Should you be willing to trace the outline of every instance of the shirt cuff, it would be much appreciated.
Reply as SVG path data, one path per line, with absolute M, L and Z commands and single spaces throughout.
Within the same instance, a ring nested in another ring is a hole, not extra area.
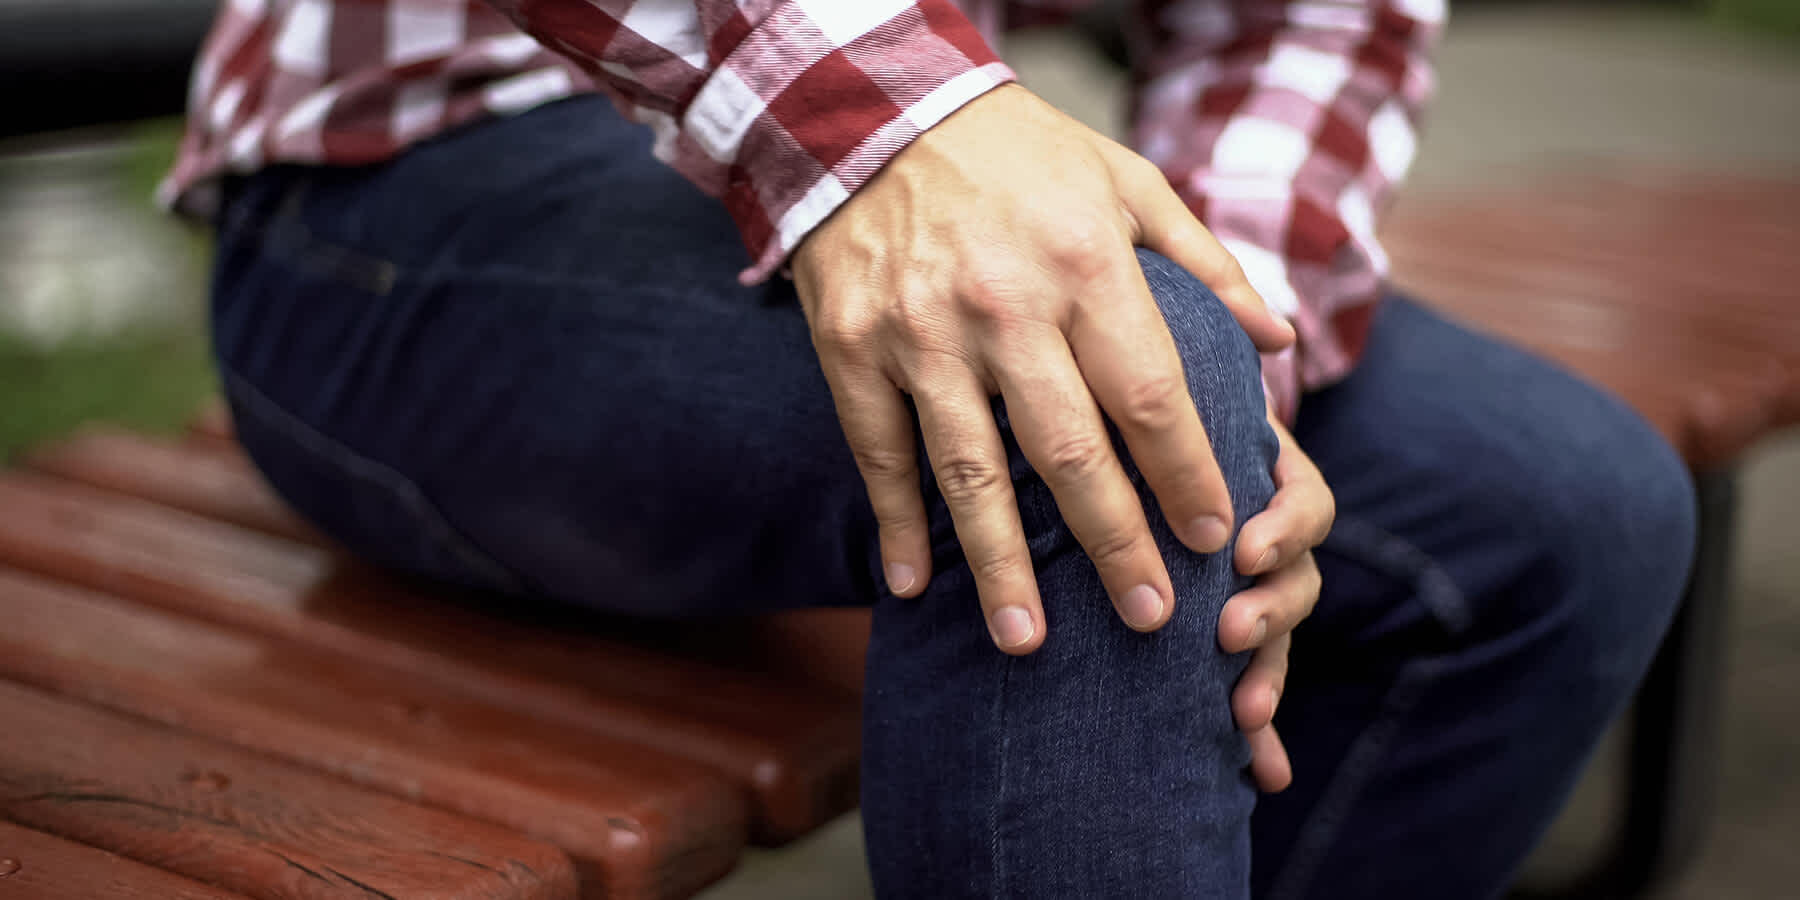
M 684 144 L 728 168 L 721 195 L 754 261 L 739 277 L 746 284 L 758 283 L 780 267 L 806 236 L 913 140 L 973 99 L 1016 77 L 951 0 L 833 3 L 788 0 L 745 37 L 699 91 L 683 115 Z

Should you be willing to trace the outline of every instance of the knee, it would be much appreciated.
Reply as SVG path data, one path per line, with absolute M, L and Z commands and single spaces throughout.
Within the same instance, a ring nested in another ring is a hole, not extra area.
M 1259 356 L 1243 329 L 1226 306 L 1210 288 L 1175 263 L 1151 250 L 1137 251 L 1148 286 L 1163 315 L 1184 367 L 1188 386 L 1216 456 L 1227 477 L 1239 506 L 1260 508 L 1260 501 L 1248 496 L 1248 485 L 1267 480 L 1278 448 L 1267 422 Z M 1240 520 L 1252 510 L 1240 509 Z
M 1615 585 L 1621 595 L 1672 602 L 1684 586 L 1695 544 L 1697 514 L 1692 478 L 1682 459 L 1645 421 L 1610 398 L 1602 398 L 1585 413 L 1579 425 L 1572 423 L 1561 443 L 1544 447 L 1539 487 L 1553 526 L 1562 539 L 1560 549 L 1566 565 L 1591 568 Z
M 1696 506 L 1691 476 L 1681 459 L 1661 437 L 1636 414 L 1597 392 L 1578 423 L 1566 421 L 1557 439 L 1544 438 L 1536 466 L 1518 475 L 1539 510 L 1527 525 L 1539 532 L 1543 551 L 1562 589 L 1554 624 L 1572 658 L 1580 659 L 1597 683 L 1629 692 L 1653 655 L 1683 595 L 1696 542 Z
M 1247 335 L 1224 303 L 1209 287 L 1175 263 L 1151 250 L 1137 251 L 1148 286 L 1163 315 L 1186 370 L 1190 389 L 1203 414 L 1211 411 L 1219 415 L 1247 415 L 1261 421 L 1263 415 L 1260 360 Z

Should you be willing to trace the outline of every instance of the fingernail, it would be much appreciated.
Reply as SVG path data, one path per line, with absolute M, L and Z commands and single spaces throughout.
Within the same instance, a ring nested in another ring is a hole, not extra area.
M 1034 637 L 1036 628 L 1030 613 L 1022 607 L 1010 606 L 998 610 L 990 619 L 991 634 L 998 645 L 1004 648 L 1013 648 L 1026 644 Z
M 1229 543 L 1230 531 L 1222 518 L 1212 515 L 1207 515 L 1195 519 L 1188 525 L 1187 534 L 1190 546 L 1202 552 L 1215 552 Z
M 912 566 L 897 562 L 886 564 L 886 576 L 890 591 L 897 594 L 907 592 L 913 587 L 916 577 L 916 571 Z
M 1260 647 L 1266 638 L 1268 633 L 1268 626 L 1266 617 L 1257 620 L 1252 632 L 1250 643 L 1251 648 Z
M 1260 555 L 1253 566 L 1250 574 L 1260 574 L 1273 569 L 1280 558 L 1276 548 L 1271 546 Z
M 1121 613 L 1126 622 L 1134 628 L 1147 629 L 1155 627 L 1162 617 L 1165 607 L 1161 595 L 1153 588 L 1147 585 L 1140 585 L 1129 590 L 1121 600 Z

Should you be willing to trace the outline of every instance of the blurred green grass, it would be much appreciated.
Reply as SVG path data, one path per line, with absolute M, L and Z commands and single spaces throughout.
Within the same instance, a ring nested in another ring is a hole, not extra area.
M 10 459 L 22 450 L 91 421 L 106 421 L 152 432 L 172 432 L 195 413 L 202 400 L 215 391 L 215 380 L 203 333 L 175 330 L 145 330 L 92 339 L 75 339 L 50 347 L 35 346 L 15 336 L 0 333 L 0 433 L 0 459 Z
M 172 432 L 193 415 L 204 399 L 217 391 L 202 313 L 204 283 L 196 283 L 194 301 L 180 304 L 192 312 L 155 325 L 138 325 L 107 335 L 79 336 L 47 345 L 0 331 L 0 461 L 9 460 L 28 448 L 91 421 L 105 421 L 152 432 Z M 131 149 L 120 165 L 117 202 L 121 210 L 148 209 L 153 189 L 173 157 L 179 134 L 179 121 L 161 120 L 130 127 L 125 133 Z M 205 238 L 197 233 L 180 245 L 203 257 L 207 251 Z
M 1710 0 L 1708 8 L 1713 19 L 1737 28 L 1792 38 L 1800 38 L 1800 0 Z

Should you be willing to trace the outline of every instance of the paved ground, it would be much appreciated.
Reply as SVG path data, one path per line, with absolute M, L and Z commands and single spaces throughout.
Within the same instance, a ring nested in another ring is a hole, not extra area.
M 1412 183 L 1416 191 L 1504 181 L 1512 173 L 1581 158 L 1628 158 L 1707 165 L 1731 171 L 1751 167 L 1800 173 L 1800 51 L 1716 32 L 1659 14 L 1604 10 L 1538 10 L 1460 10 L 1441 57 L 1442 90 Z M 1745 467 L 1718 815 L 1709 843 L 1694 867 L 1661 900 L 1757 900 L 1800 895 L 1800 704 L 1800 440 L 1799 436 L 1765 446 Z M 849 817 L 798 847 L 755 855 L 736 875 L 705 895 L 707 900 L 840 900 L 869 896 L 856 817 Z M 1045 35 L 1014 41 L 1007 49 L 1033 87 L 1096 128 L 1113 128 L 1117 75 L 1065 36 Z M 1587 858 L 1611 811 L 1604 800 L 1616 768 L 1603 753 L 1578 799 L 1531 866 L 1532 877 L 1545 881 Z

